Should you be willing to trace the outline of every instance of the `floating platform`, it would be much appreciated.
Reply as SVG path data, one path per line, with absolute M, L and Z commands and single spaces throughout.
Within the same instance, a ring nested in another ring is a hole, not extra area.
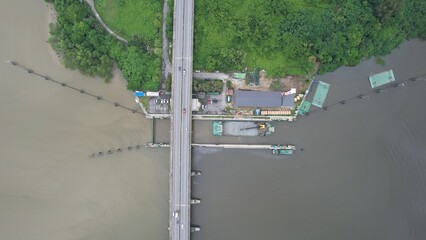
M 369 76 L 369 80 L 372 88 L 380 87 L 381 86 L 395 81 L 393 70 L 391 68 L 391 70 L 383 72 L 373 75 Z
M 309 114 L 310 108 L 312 104 L 312 103 L 306 100 L 304 100 L 300 106 L 298 112 L 299 115 L 305 115 Z
M 320 80 L 315 93 L 315 94 L 312 101 L 312 105 L 322 108 L 327 95 L 329 90 L 330 84 L 321 81 Z

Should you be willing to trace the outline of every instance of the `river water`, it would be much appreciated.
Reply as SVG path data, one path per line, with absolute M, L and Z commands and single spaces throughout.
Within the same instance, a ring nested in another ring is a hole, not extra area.
M 12 59 L 54 79 L 99 95 L 106 99 L 131 107 L 137 106 L 130 92 L 125 89 L 125 83 L 119 74 L 107 85 L 100 79 L 83 77 L 77 72 L 64 69 L 46 42 L 48 35 L 48 21 L 53 17 L 43 0 L 2 0 L 0 4 L 0 71 L 1 75 L 0 100 L 0 239 L 16 240 L 29 239 L 51 240 L 68 239 L 139 239 L 167 239 L 169 151 L 145 149 L 121 152 L 98 158 L 88 158 L 91 153 L 141 144 L 151 140 L 151 123 L 142 116 L 122 109 L 45 80 L 4 62 Z
M 330 107 L 325 111 L 313 108 L 309 117 L 301 117 L 295 123 L 276 123 L 276 134 L 259 139 L 241 138 L 214 138 L 209 136 L 209 131 L 196 132 L 195 142 L 231 142 L 252 143 L 257 142 L 286 144 L 291 143 L 304 150 L 289 158 L 275 157 L 267 151 L 243 150 L 214 150 L 194 149 L 193 167 L 203 171 L 203 176 L 194 179 L 193 195 L 202 199 L 202 203 L 193 208 L 193 222 L 201 225 L 202 231 L 193 235 L 195 240 L 232 239 L 289 239 L 293 240 L 322 239 L 334 240 L 385 239 L 393 240 L 402 239 L 426 239 L 426 109 L 423 105 L 426 101 L 426 80 L 419 80 L 401 87 L 389 89 L 382 93 L 372 94 L 368 98 Z M 365 61 L 355 67 L 343 67 L 317 78 L 332 85 L 325 103 L 327 105 L 370 91 L 368 75 L 392 68 L 398 81 L 426 73 L 426 42 L 413 40 L 403 44 L 390 55 L 384 58 L 387 64 L 383 67 L 376 65 L 373 59 Z M 210 122 L 195 122 L 196 129 L 211 129 Z
M 91 153 L 141 144 L 151 140 L 152 123 L 140 116 L 42 79 L 4 62 L 11 59 L 55 79 L 102 96 L 106 99 L 131 107 L 135 106 L 130 92 L 125 90 L 125 83 L 118 72 L 110 84 L 104 84 L 102 80 L 83 77 L 77 72 L 64 69 L 46 42 L 48 35 L 47 22 L 53 17 L 43 1 L 10 1 L 0 1 L 0 71 L 1 75 L 0 100 L 0 239 L 97 239 L 167 239 L 169 150 L 163 149 L 140 149 L 92 158 L 87 157 Z M 194 149 L 193 168 L 203 171 L 203 175 L 193 179 L 193 196 L 202 199 L 202 203 L 193 207 L 192 223 L 202 226 L 202 231 L 192 235 L 194 240 L 273 239 L 288 239 L 292 240 L 321 239 L 339 240 L 344 239 L 424 239 L 426 235 L 426 112 L 424 108 L 426 81 L 421 80 L 378 94 L 373 94 L 368 98 L 330 107 L 327 111 L 317 110 L 293 123 L 276 123 L 276 134 L 263 138 L 215 138 L 211 136 L 211 122 L 195 122 L 194 127 L 194 142 L 292 143 L 305 150 L 289 158 L 274 157 L 268 151 Z M 318 78 L 332 84 L 325 105 L 369 91 L 368 75 L 392 68 L 398 81 L 426 73 L 426 42 L 413 40 L 403 44 L 390 55 L 385 57 L 386 67 L 377 66 L 373 60 L 368 60 L 353 68 L 344 67 Z M 156 128 L 158 132 L 157 141 L 168 141 L 169 121 L 158 121 Z

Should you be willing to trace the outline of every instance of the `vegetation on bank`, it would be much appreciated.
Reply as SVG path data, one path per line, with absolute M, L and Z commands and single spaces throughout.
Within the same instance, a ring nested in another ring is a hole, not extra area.
M 208 79 L 204 80 L 195 80 L 194 78 L 193 83 L 193 92 L 217 92 L 221 93 L 223 90 L 224 84 L 222 80 L 212 80 Z
M 215 1 L 207 0 L 197 0 L 196 4 L 195 15 L 194 69 L 229 71 L 249 67 L 262 68 L 271 76 L 306 74 L 313 66 L 315 62 L 321 63 L 321 72 L 330 71 L 342 65 L 357 65 L 361 59 L 376 55 L 385 55 L 400 44 L 404 39 L 417 37 L 426 39 L 426 0 L 294 0 L 290 1 L 274 0 L 219 0 Z
M 169 11 L 167 15 L 166 22 L 166 36 L 170 44 L 171 42 L 172 44 L 173 36 L 173 24 L 174 6 L 174 0 L 166 0 L 169 8 Z
M 128 88 L 131 90 L 158 90 L 161 77 L 161 49 L 160 53 L 151 50 L 147 50 L 150 43 L 147 39 L 141 35 L 136 35 L 131 38 L 128 44 L 121 43 L 108 34 L 98 22 L 91 11 L 88 5 L 79 1 L 71 0 L 55 0 L 54 3 L 57 14 L 57 22 L 50 25 L 50 31 L 51 35 L 49 41 L 54 49 L 62 54 L 64 64 L 67 68 L 78 69 L 82 73 L 91 76 L 99 76 L 110 79 L 113 65 L 115 62 L 122 71 L 123 75 L 128 80 Z

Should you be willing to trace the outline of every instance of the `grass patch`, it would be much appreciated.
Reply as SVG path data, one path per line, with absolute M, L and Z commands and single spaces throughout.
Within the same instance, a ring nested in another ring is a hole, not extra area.
M 160 35 L 162 12 L 162 1 L 154 0 L 95 0 L 95 5 L 97 10 L 105 23 L 114 31 L 121 36 L 129 40 L 134 36 L 138 36 L 142 38 L 148 46 L 154 46 L 156 47 L 161 46 Z
M 139 97 L 140 102 L 148 113 L 149 111 L 149 97 L 147 96 L 142 96 L 144 97 Z

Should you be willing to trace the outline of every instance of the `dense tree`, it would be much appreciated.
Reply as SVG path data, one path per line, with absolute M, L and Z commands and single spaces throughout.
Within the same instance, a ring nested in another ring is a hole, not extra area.
M 222 92 L 224 87 L 223 82 L 222 80 L 194 80 L 193 83 L 193 92 Z
M 405 0 L 371 0 L 369 1 L 373 9 L 374 13 L 374 14 L 380 22 L 388 22 L 390 19 L 398 17 L 400 15 L 402 8 L 405 4 Z
M 387 54 L 405 39 L 415 37 L 426 38 L 426 0 L 306 0 L 290 1 L 268 0 L 219 0 L 215 1 L 203 0 L 198 0 L 196 7 L 194 59 L 194 67 L 199 69 L 227 71 L 241 69 L 245 67 L 261 67 L 271 76 L 281 76 L 287 74 L 306 74 L 313 65 L 311 59 L 321 62 L 321 71 L 330 71 L 342 65 L 356 65 L 361 59 L 375 55 Z
M 125 78 L 128 80 L 128 88 L 132 90 L 142 89 L 147 90 L 158 90 L 159 86 L 161 63 L 160 57 L 152 51 L 148 51 L 146 42 L 144 38 L 140 36 L 134 36 L 128 44 L 124 44 L 112 38 L 102 27 L 93 16 L 88 6 L 78 1 L 70 0 L 56 0 L 55 7 L 58 13 L 57 23 L 51 25 L 50 30 L 51 36 L 49 40 L 53 48 L 62 54 L 65 67 L 73 69 L 77 69 L 84 74 L 91 76 L 100 76 L 107 79 L 111 77 L 113 62 L 116 62 L 121 69 Z

